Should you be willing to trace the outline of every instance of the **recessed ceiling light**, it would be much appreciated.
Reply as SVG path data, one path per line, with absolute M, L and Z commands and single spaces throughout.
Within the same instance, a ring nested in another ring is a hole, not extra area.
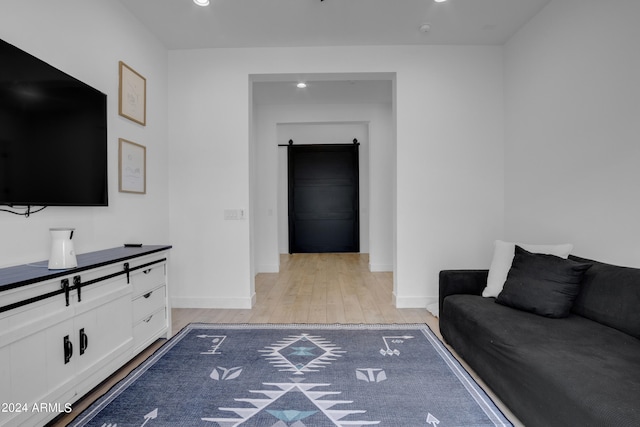
M 208 6 L 210 4 L 209 0 L 193 0 L 194 3 L 199 6 Z
M 299 82 L 297 85 L 298 88 L 302 89 L 307 87 L 306 83 L 302 82 Z
M 445 0 L 433 0 L 438 3 L 447 1 Z

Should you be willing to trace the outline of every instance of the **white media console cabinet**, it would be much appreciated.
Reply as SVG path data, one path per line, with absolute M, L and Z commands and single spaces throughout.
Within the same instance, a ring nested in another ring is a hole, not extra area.
M 78 267 L 65 270 L 47 270 L 47 261 L 0 269 L 0 406 L 0 426 L 42 426 L 62 412 L 69 412 L 71 405 L 157 339 L 171 336 L 171 324 L 167 274 L 170 245 L 122 247 L 78 255 Z

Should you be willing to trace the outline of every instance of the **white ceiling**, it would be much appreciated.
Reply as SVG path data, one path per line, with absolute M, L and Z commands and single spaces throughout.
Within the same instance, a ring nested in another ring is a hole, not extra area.
M 244 47 L 340 46 L 377 45 L 501 45 L 552 0 L 448 0 L 441 4 L 430 0 L 212 0 L 208 7 L 197 7 L 192 0 L 119 0 L 169 49 Z M 326 74 L 252 76 L 253 86 L 253 100 L 255 104 L 364 103 L 391 103 L 392 97 L 391 76 L 367 73 L 358 75 Z M 307 81 L 308 89 L 300 90 L 294 86 L 297 81 Z M 420 25 L 428 23 L 431 29 L 426 33 L 420 31 Z
M 502 45 L 520 28 L 541 10 L 551 0 L 450 0 L 439 4 L 431 0 L 212 0 L 208 7 L 197 6 L 190 0 L 119 0 L 169 49 L 181 49 L 227 47 L 264 47 L 429 44 L 462 45 Z M 430 31 L 423 33 L 418 28 L 425 23 L 430 24 Z

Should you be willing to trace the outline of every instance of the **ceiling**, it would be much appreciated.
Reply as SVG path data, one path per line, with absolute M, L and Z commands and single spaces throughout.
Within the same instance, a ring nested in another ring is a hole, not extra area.
M 309 87 L 302 89 L 297 89 L 294 81 L 254 82 L 253 87 L 253 103 L 258 104 L 340 104 L 350 103 L 365 104 L 383 104 L 392 102 L 392 80 L 326 80 L 323 75 L 315 79 L 304 78 Z
M 206 7 L 197 6 L 190 0 L 119 0 L 169 49 L 240 47 L 346 46 L 371 45 L 502 45 L 520 28 L 552 0 L 448 0 L 442 3 L 425 0 L 214 0 Z M 421 24 L 429 24 L 429 32 L 420 31 Z
M 367 72 L 369 73 L 319 73 L 271 74 L 255 74 L 250 76 L 252 84 L 252 99 L 255 104 L 377 104 L 391 104 L 393 99 L 393 86 L 392 82 L 395 78 L 395 73 Z M 299 82 L 306 82 L 307 88 L 300 89 L 295 86 Z

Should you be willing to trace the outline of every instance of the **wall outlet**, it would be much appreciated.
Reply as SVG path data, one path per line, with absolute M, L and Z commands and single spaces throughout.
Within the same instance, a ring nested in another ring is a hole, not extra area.
M 241 220 L 245 219 L 245 215 L 246 215 L 245 209 L 225 209 L 224 212 L 224 219 L 227 220 Z

